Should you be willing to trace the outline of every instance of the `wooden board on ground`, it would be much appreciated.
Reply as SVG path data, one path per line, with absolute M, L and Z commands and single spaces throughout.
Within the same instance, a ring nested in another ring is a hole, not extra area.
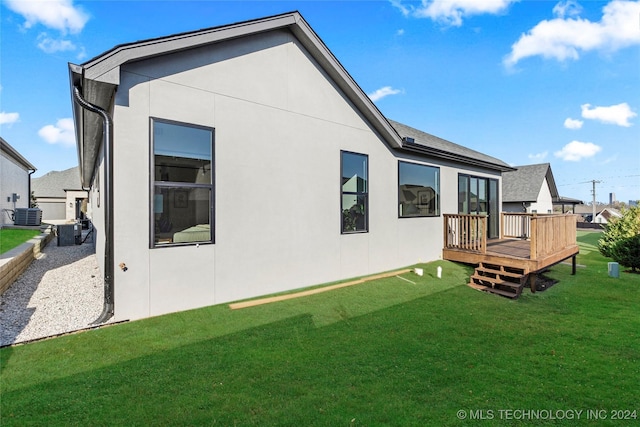
M 247 301 L 229 304 L 230 309 L 238 309 L 256 306 L 306 296 L 312 295 L 337 289 L 355 285 L 378 279 L 385 278 L 407 273 L 413 270 L 409 269 L 404 269 L 398 271 L 383 273 L 351 281 L 319 288 L 283 295 Z

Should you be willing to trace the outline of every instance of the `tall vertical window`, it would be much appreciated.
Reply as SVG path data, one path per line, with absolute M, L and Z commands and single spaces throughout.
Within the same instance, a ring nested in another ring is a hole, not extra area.
M 342 233 L 364 232 L 368 231 L 368 156 L 366 155 L 342 151 L 341 156 L 341 205 Z
M 399 211 L 399 217 L 413 217 L 436 216 L 440 215 L 439 184 L 439 169 L 440 168 L 399 161 L 398 176 L 399 185 L 398 189 Z
M 214 239 L 214 156 L 214 129 L 156 119 L 151 119 L 152 130 L 151 193 L 151 247 L 181 244 L 213 243 Z

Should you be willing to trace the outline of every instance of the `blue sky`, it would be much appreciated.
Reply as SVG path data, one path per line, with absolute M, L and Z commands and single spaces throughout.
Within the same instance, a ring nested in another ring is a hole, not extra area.
M 298 10 L 361 87 L 387 117 L 498 158 L 513 165 L 550 162 L 561 195 L 591 201 L 591 180 L 597 180 L 597 201 L 607 202 L 611 191 L 621 202 L 640 197 L 640 1 L 441 0 L 401 1 L 144 1 L 0 0 L 0 135 L 37 167 L 36 178 L 52 170 L 63 170 L 77 164 L 69 90 L 67 62 L 82 63 L 120 44 Z

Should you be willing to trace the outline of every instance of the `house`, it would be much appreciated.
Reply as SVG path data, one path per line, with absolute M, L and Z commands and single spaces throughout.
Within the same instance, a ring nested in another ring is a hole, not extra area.
M 499 218 L 501 173 L 513 169 L 502 161 L 385 118 L 298 12 L 294 12 L 245 22 L 120 45 L 80 65 L 68 64 L 82 188 L 89 189 L 97 257 L 104 275 L 105 305 L 97 323 L 114 316 L 116 320 L 135 319 L 259 296 L 384 271 L 442 258 L 443 212 L 496 213 L 492 218 Z
M 554 201 L 558 201 L 559 197 L 552 171 L 549 163 L 520 166 L 516 166 L 514 171 L 508 171 L 503 174 L 503 211 L 508 212 L 545 213 L 552 213 Z
M 13 225 L 13 213 L 16 208 L 30 208 L 31 180 L 31 176 L 37 169 L 6 141 L 0 136 L 0 227 L 7 225 Z
M 78 166 L 61 171 L 52 171 L 40 177 L 33 179 L 32 184 L 33 191 L 39 207 L 42 211 L 42 219 L 46 221 L 61 222 L 73 221 L 80 218 L 86 211 L 86 203 L 88 196 L 87 191 L 83 190 L 80 184 L 80 174 Z
M 622 213 L 616 209 L 608 207 L 598 212 L 596 215 L 594 223 L 599 224 L 606 224 L 613 220 L 618 218 L 622 218 Z
M 595 208 L 593 205 L 576 207 L 575 214 L 580 216 L 583 222 L 595 224 L 606 224 L 613 218 L 617 218 L 622 217 L 621 212 L 615 208 L 605 204 L 596 204 Z M 594 216 L 595 211 L 595 220 L 593 220 Z

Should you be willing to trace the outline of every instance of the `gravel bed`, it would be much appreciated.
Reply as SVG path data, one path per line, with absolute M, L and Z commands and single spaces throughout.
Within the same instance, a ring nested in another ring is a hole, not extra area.
M 102 313 L 104 293 L 103 280 L 91 242 L 80 245 L 58 247 L 54 238 L 45 248 L 40 255 L 0 298 L 0 346 L 4 346 L 48 337 L 87 328 Z

